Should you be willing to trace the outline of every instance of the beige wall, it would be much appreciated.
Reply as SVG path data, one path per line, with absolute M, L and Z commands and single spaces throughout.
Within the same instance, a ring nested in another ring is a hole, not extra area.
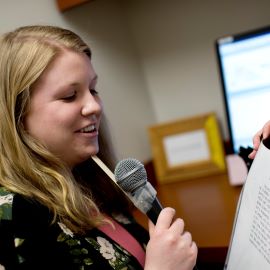
M 151 124 L 211 111 L 216 112 L 221 123 L 224 137 L 228 137 L 214 48 L 214 41 L 217 37 L 263 26 L 270 24 L 270 0 L 207 0 L 203 1 L 195 0 L 96 0 L 64 13 L 58 11 L 54 0 L 1 0 L 0 16 L 1 20 L 0 34 L 21 25 L 41 23 L 58 25 L 72 29 L 83 37 L 91 45 L 93 52 L 93 63 L 99 75 L 98 89 L 104 101 L 105 109 L 111 126 L 113 138 L 120 158 L 131 156 L 144 161 L 148 160 L 151 156 L 147 133 L 147 127 Z
M 206 0 L 202 1 L 196 0 L 123 0 L 127 10 L 129 22 L 136 41 L 136 46 L 140 56 L 141 64 L 157 122 L 160 122 L 206 112 L 213 111 L 217 113 L 222 126 L 222 132 L 225 138 L 229 138 L 226 123 L 222 95 L 215 53 L 214 44 L 215 39 L 223 35 L 241 32 L 270 24 L 270 0 Z

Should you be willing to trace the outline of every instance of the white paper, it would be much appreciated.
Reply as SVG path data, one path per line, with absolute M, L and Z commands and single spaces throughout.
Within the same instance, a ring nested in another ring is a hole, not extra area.
M 198 161 L 205 160 L 209 160 L 210 156 L 206 134 L 205 129 L 199 130 L 173 135 L 167 136 L 163 138 L 163 143 L 166 155 L 168 166 L 175 166 Z
M 270 150 L 261 143 L 255 159 L 250 169 L 239 199 L 237 212 L 236 213 L 230 246 L 228 251 L 226 263 L 224 269 L 229 270 L 265 270 L 270 269 Z

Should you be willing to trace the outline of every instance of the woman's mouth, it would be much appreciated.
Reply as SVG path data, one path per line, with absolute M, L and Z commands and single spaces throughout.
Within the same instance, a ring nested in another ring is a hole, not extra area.
M 96 130 L 96 128 L 94 124 L 92 124 L 79 130 L 79 132 L 84 133 L 89 133 L 97 131 Z

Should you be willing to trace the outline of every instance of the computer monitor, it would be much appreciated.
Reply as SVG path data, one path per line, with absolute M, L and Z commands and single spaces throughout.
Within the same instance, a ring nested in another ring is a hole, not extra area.
M 245 147 L 253 147 L 252 139 L 255 134 L 263 125 L 266 121 L 270 120 L 270 26 L 244 33 L 234 34 L 219 38 L 215 42 L 216 52 L 226 111 L 229 134 L 232 147 L 232 152 L 239 153 L 240 146 Z

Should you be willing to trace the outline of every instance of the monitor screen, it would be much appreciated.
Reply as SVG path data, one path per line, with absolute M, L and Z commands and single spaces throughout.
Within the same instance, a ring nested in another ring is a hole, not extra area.
M 262 29 L 239 34 L 232 35 L 220 38 L 215 41 L 217 58 L 218 59 L 219 69 L 222 86 L 227 118 L 230 140 L 232 147 L 232 152 L 238 153 L 240 146 L 245 147 L 253 147 L 252 139 L 256 132 L 264 125 L 266 121 L 270 120 L 270 26 Z

